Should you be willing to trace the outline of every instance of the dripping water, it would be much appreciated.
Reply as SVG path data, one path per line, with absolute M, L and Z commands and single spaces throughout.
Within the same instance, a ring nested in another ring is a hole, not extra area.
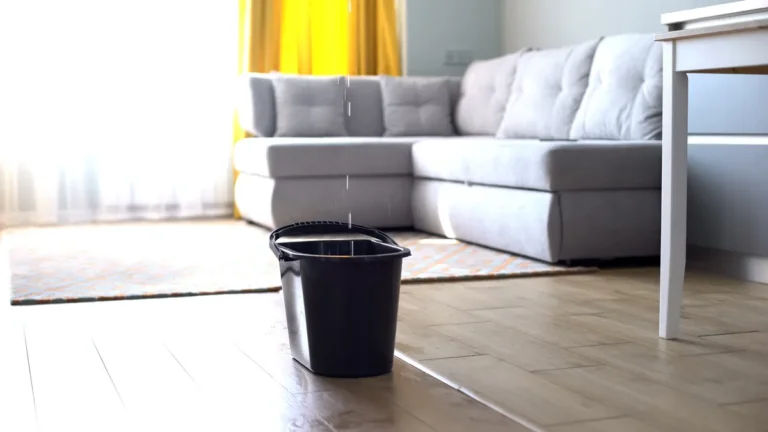
M 351 212 L 349 212 L 348 217 L 348 229 L 351 230 L 352 221 L 352 217 Z M 350 255 L 353 256 L 354 256 L 354 239 L 350 240 L 350 248 L 351 252 Z

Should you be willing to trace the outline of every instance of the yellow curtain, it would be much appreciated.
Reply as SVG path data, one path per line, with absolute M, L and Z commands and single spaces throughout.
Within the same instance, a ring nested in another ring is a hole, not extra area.
M 239 0 L 239 6 L 238 75 L 249 72 L 259 72 L 266 73 L 279 68 L 279 52 L 283 5 L 281 0 Z M 236 143 L 248 134 L 241 128 L 236 114 L 234 120 L 234 131 L 233 142 Z M 235 219 L 241 217 L 235 205 L 234 212 Z M 238 173 L 235 169 L 232 180 L 236 181 Z
M 375 75 L 382 74 L 396 76 L 401 75 L 400 44 L 397 31 L 395 0 L 351 0 L 351 9 L 349 25 L 349 43 L 348 73 L 352 75 Z
M 397 36 L 395 0 L 283 0 L 283 9 L 279 61 L 281 72 L 317 75 L 373 75 L 380 74 L 401 75 L 399 40 Z
M 318 75 L 374 75 L 383 74 L 397 76 L 401 74 L 400 48 L 396 24 L 395 0 L 240 0 L 239 23 L 239 48 L 238 73 L 280 71 L 278 72 Z M 235 143 L 246 136 L 235 117 L 234 136 Z M 241 217 L 235 207 L 235 218 Z M 236 181 L 238 172 L 233 174 Z

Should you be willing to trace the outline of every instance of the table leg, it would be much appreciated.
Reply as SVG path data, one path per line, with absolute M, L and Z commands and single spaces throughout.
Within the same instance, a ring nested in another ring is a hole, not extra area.
M 687 156 L 688 134 L 688 78 L 686 72 L 675 72 L 676 56 L 676 42 L 663 42 L 663 92 L 662 169 L 661 262 L 660 295 L 659 336 L 666 339 L 677 339 L 680 335 L 680 319 L 685 271 L 687 216 Z

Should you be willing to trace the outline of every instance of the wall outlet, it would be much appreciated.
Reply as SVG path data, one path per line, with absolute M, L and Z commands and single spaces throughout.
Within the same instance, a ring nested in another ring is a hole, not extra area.
M 443 65 L 448 66 L 466 66 L 470 64 L 474 59 L 474 55 L 472 51 L 468 50 L 449 50 L 445 52 Z

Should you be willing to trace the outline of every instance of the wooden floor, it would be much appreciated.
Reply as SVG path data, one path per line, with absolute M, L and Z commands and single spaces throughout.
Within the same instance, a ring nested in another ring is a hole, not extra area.
M 324 379 L 311 375 L 292 361 L 288 352 L 281 293 L 0 308 L 0 431 L 134 431 L 205 430 L 228 431 L 521 431 L 527 428 L 559 432 L 606 431 L 768 431 L 768 287 L 697 273 L 689 275 L 684 300 L 684 340 L 674 342 L 657 339 L 657 269 L 606 270 L 596 274 L 402 286 L 397 344 L 398 355 L 446 381 L 447 385 L 400 360 L 392 375 L 362 380 Z
M 16 432 L 29 431 L 253 431 L 405 431 L 409 432 L 486 430 L 491 431 L 523 431 L 528 430 L 504 416 L 398 359 L 393 374 L 361 380 L 320 378 L 311 374 L 290 359 L 281 293 L 267 293 L 186 298 L 14 307 L 6 307 L 0 329 L 2 368 L 0 372 L 0 431 Z
M 400 307 L 402 316 L 398 331 L 398 348 L 404 356 L 418 361 L 425 369 L 493 406 L 541 430 L 561 432 L 602 431 L 768 431 L 768 286 L 699 273 L 689 274 L 686 281 L 682 324 L 685 337 L 677 342 L 658 339 L 658 269 L 627 269 L 580 275 L 434 285 L 404 286 Z

